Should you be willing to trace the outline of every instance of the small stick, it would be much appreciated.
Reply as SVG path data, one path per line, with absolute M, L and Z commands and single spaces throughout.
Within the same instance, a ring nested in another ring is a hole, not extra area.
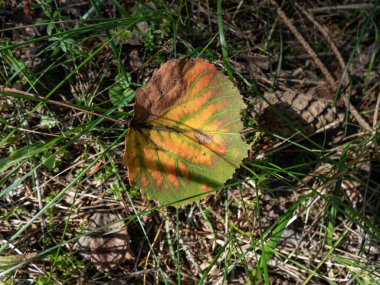
M 318 67 L 322 72 L 324 76 L 333 90 L 336 90 L 338 86 L 335 80 L 331 74 L 308 43 L 306 41 L 282 10 L 277 4 L 274 0 L 269 1 L 277 8 L 277 12 L 280 17 L 297 39 L 302 45 Z M 345 105 L 349 110 L 360 126 L 362 128 L 366 130 L 370 130 L 371 128 L 370 126 L 364 119 L 356 109 L 349 101 L 349 95 L 347 92 L 343 100 Z
M 283 21 L 288 27 L 291 32 L 293 33 L 296 38 L 302 45 L 311 58 L 313 59 L 315 63 L 319 68 L 322 72 L 328 82 L 333 89 L 336 89 L 336 84 L 335 80 L 322 62 L 309 44 L 298 31 L 295 26 L 291 23 L 291 21 L 277 4 L 274 0 L 271 0 L 272 4 L 276 6 L 277 8 L 277 12 L 280 17 Z
M 295 3 L 295 5 L 318 29 L 321 33 L 326 39 L 332 50 L 336 56 L 338 61 L 341 66 L 342 70 L 346 70 L 346 65 L 341 54 L 333 41 L 330 36 L 327 30 L 315 20 L 313 16 L 300 6 L 299 4 Z M 349 101 L 349 94 L 347 93 L 343 95 L 345 96 L 344 101 L 346 105 L 349 109 L 362 128 L 366 130 L 370 130 L 371 128 L 370 126 L 353 106 Z M 346 88 L 349 84 L 350 80 L 349 79 L 348 74 L 346 74 L 344 78 L 344 84 Z
M 342 56 L 328 32 L 324 27 L 315 20 L 315 18 L 299 5 L 295 3 L 296 7 L 316 26 L 321 33 L 326 39 L 332 50 L 336 56 L 338 61 L 341 66 L 342 70 L 346 70 L 346 65 Z M 366 130 L 370 130 L 371 128 L 370 126 L 359 113 L 350 102 L 349 99 L 349 93 L 345 93 L 344 96 L 344 102 L 345 104 L 353 115 L 361 127 Z M 349 85 L 350 81 L 347 73 L 344 78 L 344 84 L 346 88 Z
M 308 18 L 308 20 L 314 24 L 325 38 L 327 42 L 330 46 L 336 57 L 342 69 L 344 70 L 346 69 L 346 65 L 344 60 L 342 56 L 328 32 L 320 23 L 316 21 L 314 17 L 309 13 L 301 6 L 297 3 L 294 3 L 297 8 Z M 345 86 L 349 86 L 349 78 L 345 76 Z
M 124 121 L 112 118 L 108 116 L 96 113 L 92 111 L 80 108 L 75 106 L 46 98 L 41 97 L 34 94 L 7 87 L 0 85 L 0 92 L 4 92 L 20 94 L 24 96 L 29 97 L 30 100 L 35 101 L 44 102 L 56 105 L 63 107 L 85 112 L 95 116 L 103 118 L 112 121 L 117 124 L 120 125 L 125 126 L 129 126 L 130 122 L 131 121 Z

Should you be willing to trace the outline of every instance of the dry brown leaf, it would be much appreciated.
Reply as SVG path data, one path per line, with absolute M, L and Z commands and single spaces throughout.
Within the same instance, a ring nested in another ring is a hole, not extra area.
M 123 222 L 118 215 L 110 213 L 94 213 L 91 218 L 87 230 L 93 232 L 87 236 L 82 237 L 78 240 L 81 247 L 81 254 L 95 265 L 96 269 L 102 272 L 107 272 L 116 267 L 126 260 L 133 260 L 134 257 L 130 249 L 130 238 Z M 96 229 L 103 228 L 102 230 L 96 231 Z

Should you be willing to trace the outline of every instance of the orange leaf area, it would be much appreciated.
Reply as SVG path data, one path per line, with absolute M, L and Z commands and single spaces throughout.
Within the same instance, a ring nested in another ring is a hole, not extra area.
M 129 178 L 131 185 L 141 188 L 145 195 L 163 205 L 168 204 L 179 206 L 205 197 L 211 190 L 221 186 L 232 176 L 235 170 L 246 156 L 249 146 L 241 140 L 240 132 L 243 127 L 240 116 L 240 112 L 245 106 L 239 93 L 227 77 L 217 70 L 214 65 L 200 59 L 192 60 L 186 58 L 169 60 L 153 73 L 152 77 L 146 87 L 137 90 L 135 100 L 134 117 L 130 124 L 130 129 L 125 141 L 124 161 L 128 168 Z

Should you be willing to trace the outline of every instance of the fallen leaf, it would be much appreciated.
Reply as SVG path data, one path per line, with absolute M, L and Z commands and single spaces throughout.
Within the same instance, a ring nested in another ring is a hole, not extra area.
M 93 263 L 97 270 L 104 272 L 108 272 L 122 263 L 127 260 L 133 260 L 134 258 L 130 248 L 130 238 L 123 222 L 117 215 L 110 213 L 95 213 L 90 219 L 89 226 L 85 229 L 94 233 L 81 237 L 78 241 L 81 247 L 81 253 L 85 258 Z M 103 227 L 102 231 L 94 231 L 97 229 Z
M 240 114 L 245 105 L 239 92 L 229 79 L 216 69 L 214 65 L 200 59 L 192 60 L 187 58 L 169 60 L 153 73 L 152 77 L 146 87 L 137 90 L 135 98 L 134 116 L 130 124 L 130 129 L 125 141 L 125 147 L 124 162 L 128 168 L 129 180 L 131 184 L 141 189 L 148 198 L 155 200 L 161 205 L 170 204 L 178 206 L 205 198 L 210 191 L 223 185 L 227 179 L 231 178 L 235 170 L 246 156 L 249 146 L 242 141 L 240 133 L 243 127 Z

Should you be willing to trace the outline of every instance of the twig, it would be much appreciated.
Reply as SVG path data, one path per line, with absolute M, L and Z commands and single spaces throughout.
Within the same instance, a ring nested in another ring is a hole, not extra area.
M 335 80 L 322 62 L 309 44 L 298 31 L 295 26 L 291 23 L 291 21 L 277 4 L 274 0 L 271 0 L 271 3 L 277 7 L 277 12 L 280 17 L 304 48 L 309 55 L 311 57 L 322 72 L 328 82 L 333 89 L 336 89 L 336 84 Z
M 17 129 L 20 131 L 31 133 L 33 133 L 45 136 L 58 137 L 59 137 L 59 135 L 53 134 L 31 130 L 23 128 L 22 129 L 21 127 Z M 9 129 L 13 129 L 13 126 L 5 125 L 4 127 Z
M 123 121 L 116 119 L 112 118 L 108 116 L 96 113 L 92 111 L 88 110 L 75 106 L 71 104 L 64 103 L 46 98 L 41 97 L 34 94 L 7 87 L 0 85 L 0 93 L 3 93 L 4 95 L 8 95 L 12 96 L 13 95 L 8 93 L 10 93 L 22 95 L 24 97 L 33 101 L 49 103 L 63 107 L 72 109 L 88 113 L 89 114 L 109 120 L 119 125 L 125 126 L 129 126 L 130 121 Z
M 298 31 L 295 26 L 291 22 L 291 21 L 277 4 L 274 0 L 269 1 L 277 8 L 277 12 L 280 17 L 297 39 L 302 45 L 318 67 L 322 72 L 324 76 L 333 90 L 337 90 L 338 85 L 333 77 L 322 62 L 314 51 L 309 44 Z M 366 130 L 370 130 L 371 128 L 370 126 L 363 118 L 353 105 L 349 102 L 349 94 L 347 93 L 343 99 L 345 105 L 349 110 L 360 126 L 362 128 Z
M 326 39 L 327 42 L 336 56 L 339 63 L 341 67 L 345 72 L 346 68 L 346 65 L 342 56 L 335 44 L 331 38 L 327 30 L 320 24 L 315 20 L 316 19 L 298 4 L 296 2 L 295 5 L 317 28 Z M 370 126 L 353 106 L 349 100 L 349 93 L 344 93 L 344 102 L 347 107 L 363 129 L 370 130 L 371 128 Z M 349 74 L 343 74 L 344 78 L 344 86 L 347 87 L 350 81 L 348 75 Z M 335 81 L 335 90 L 337 85 Z M 334 89 L 333 85 L 332 86 Z
M 337 59 L 342 69 L 344 70 L 346 69 L 346 65 L 344 60 L 342 56 L 328 32 L 320 23 L 316 21 L 314 17 L 310 14 L 301 6 L 297 3 L 294 3 L 297 8 L 306 16 L 308 20 L 314 24 L 326 39 L 327 43 L 329 44 Z M 349 82 L 349 78 L 345 75 L 344 82 L 345 86 L 348 86 Z
M 338 61 L 341 67 L 344 72 L 346 69 L 346 65 L 342 56 L 334 42 L 331 38 L 327 30 L 315 20 L 313 16 L 309 14 L 306 10 L 296 3 L 295 2 L 296 7 L 314 24 L 325 38 L 327 42 L 336 56 Z M 370 126 L 359 113 L 349 101 L 349 93 L 344 93 L 344 102 L 346 106 L 350 111 L 361 127 L 366 130 L 370 130 L 371 128 Z M 347 87 L 350 82 L 348 74 L 343 74 L 344 78 L 344 86 Z M 337 86 L 336 81 L 334 86 Z

